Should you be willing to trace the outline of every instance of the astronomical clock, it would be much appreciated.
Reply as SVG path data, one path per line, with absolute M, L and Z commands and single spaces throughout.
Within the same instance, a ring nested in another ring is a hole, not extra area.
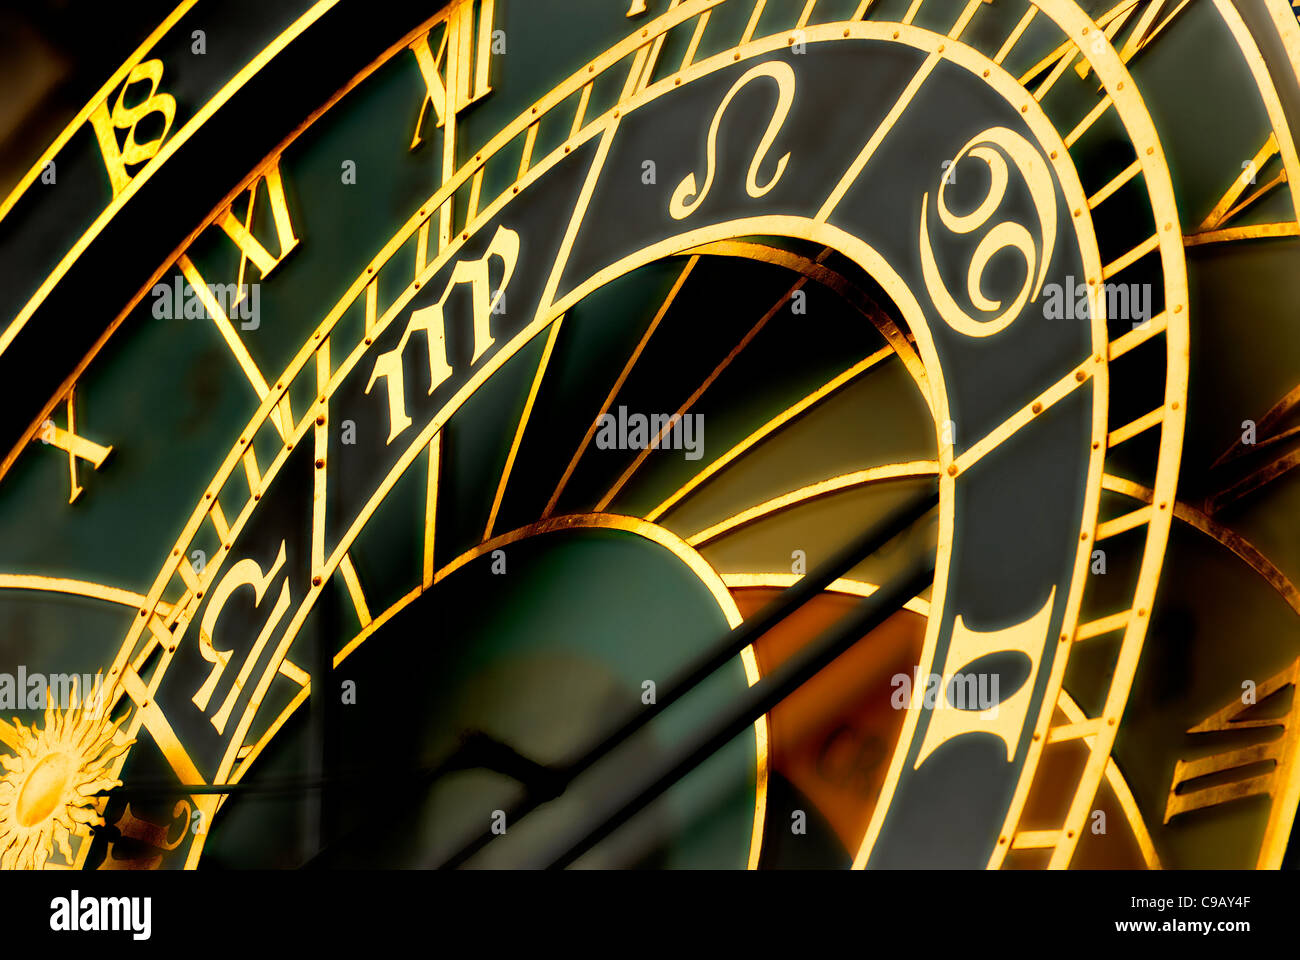
M 96 93 L 1 194 L 0 265 L 0 866 L 28 870 L 299 868 L 1287 868 L 1298 854 L 1300 486 L 1300 23 L 1290 0 L 272 0 L 186 0 L 115 55 Z

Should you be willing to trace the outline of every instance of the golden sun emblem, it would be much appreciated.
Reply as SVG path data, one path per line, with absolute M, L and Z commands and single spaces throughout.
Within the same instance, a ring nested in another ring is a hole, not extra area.
M 0 779 L 0 869 L 42 869 L 56 845 L 68 863 L 74 859 L 68 836 L 82 825 L 102 825 L 103 818 L 96 808 L 96 794 L 122 784 L 107 773 L 113 760 L 127 750 L 133 741 L 114 743 L 119 722 L 105 723 L 101 710 L 87 706 L 61 710 L 50 707 L 45 710 L 44 729 L 29 728 L 15 717 L 12 726 L 0 719 L 0 741 L 12 751 L 12 755 L 0 755 L 0 763 L 6 772 Z

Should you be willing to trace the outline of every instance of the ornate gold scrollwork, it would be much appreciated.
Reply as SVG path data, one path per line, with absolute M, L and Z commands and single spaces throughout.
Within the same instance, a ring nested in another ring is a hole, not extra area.
M 944 320 L 956 331 L 971 337 L 988 337 L 1001 331 L 1012 323 L 1028 301 L 1039 296 L 1052 256 L 1057 226 L 1056 200 L 1050 173 L 1040 153 L 1024 138 L 1006 127 L 991 127 L 964 144 L 942 177 L 935 201 L 939 219 L 950 232 L 964 236 L 987 224 L 1003 201 L 1009 181 L 1008 157 L 1028 186 L 1037 216 L 1039 232 L 1038 244 L 1025 226 L 1009 220 L 998 223 L 985 234 L 972 256 L 967 277 L 967 291 L 972 304 L 982 313 L 994 313 L 1002 307 L 1003 301 L 986 297 L 980 287 L 984 272 L 994 255 L 1008 247 L 1019 251 L 1026 260 L 1026 279 L 1011 305 L 991 319 L 977 319 L 967 314 L 955 301 L 941 278 L 930 242 L 928 223 L 928 191 L 923 196 L 919 242 L 924 278 L 929 294 Z M 949 211 L 945 197 L 951 171 L 968 154 L 988 165 L 991 181 L 984 200 L 971 212 L 960 216 Z
M 669 211 L 673 219 L 682 220 L 694 213 L 710 191 L 716 174 L 716 141 L 722 118 L 733 99 L 743 88 L 758 77 L 765 76 L 775 80 L 778 86 L 778 101 L 772 117 L 749 166 L 746 183 L 747 192 L 751 198 L 760 198 L 770 191 L 781 179 L 791 155 L 788 151 L 777 163 L 776 171 L 765 185 L 758 185 L 758 170 L 784 123 L 793 102 L 795 78 L 792 68 L 784 61 L 770 61 L 754 66 L 735 83 L 720 104 L 712 120 L 707 141 L 707 161 L 705 181 L 702 188 L 697 188 L 696 174 L 690 173 L 679 183 L 670 200 Z

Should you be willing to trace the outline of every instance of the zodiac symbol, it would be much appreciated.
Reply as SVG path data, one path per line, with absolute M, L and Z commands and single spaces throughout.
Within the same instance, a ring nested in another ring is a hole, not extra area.
M 782 177 L 791 153 L 786 153 L 777 163 L 775 172 L 766 184 L 760 186 L 758 182 L 758 170 L 788 114 L 793 100 L 795 80 L 794 72 L 788 64 L 781 61 L 771 61 L 754 66 L 738 80 L 723 99 L 712 120 L 707 141 L 707 167 L 703 188 L 697 190 L 697 181 L 694 173 L 689 174 L 679 183 L 670 200 L 669 211 L 673 219 L 681 220 L 693 214 L 711 190 L 716 172 L 716 140 L 722 117 L 735 96 L 754 79 L 764 76 L 774 79 L 779 87 L 778 102 L 772 118 L 749 166 L 745 188 L 751 198 L 759 198 L 768 193 Z
M 1057 209 L 1050 175 L 1038 151 L 1020 135 L 1004 127 L 993 127 L 972 138 L 958 153 L 946 171 L 935 199 L 939 218 L 948 231 L 960 235 L 969 234 L 986 224 L 1004 199 L 1009 180 L 1006 153 L 1028 186 L 1038 219 L 1039 241 L 1037 247 L 1029 231 L 1019 223 L 1004 221 L 991 228 L 978 245 L 968 268 L 967 289 L 971 302 L 981 312 L 992 313 L 1002 308 L 1002 301 L 985 297 L 981 287 L 984 272 L 993 256 L 1007 247 L 1017 250 L 1026 258 L 1026 280 L 1010 306 L 992 319 L 978 320 L 968 315 L 955 301 L 941 279 L 930 243 L 927 212 L 929 193 L 924 194 L 921 215 L 920 248 L 924 278 L 931 297 L 943 318 L 953 329 L 970 337 L 992 336 L 1010 325 L 1027 302 L 1039 295 L 1052 255 L 1056 231 Z M 968 154 L 988 165 L 991 181 L 987 195 L 975 210 L 963 216 L 950 212 L 944 194 L 952 178 L 947 175 Z

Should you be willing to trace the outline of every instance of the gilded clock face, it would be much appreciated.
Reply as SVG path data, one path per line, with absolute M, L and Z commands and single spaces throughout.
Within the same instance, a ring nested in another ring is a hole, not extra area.
M 0 862 L 5 868 L 400 867 L 1279 868 L 1287 859 L 1300 785 L 1292 698 L 1300 665 L 1295 426 L 1300 234 L 1300 24 L 1286 0 L 467 0 L 412 9 L 338 2 L 223 5 L 186 0 L 142 41 L 0 205 L 0 715 Z

